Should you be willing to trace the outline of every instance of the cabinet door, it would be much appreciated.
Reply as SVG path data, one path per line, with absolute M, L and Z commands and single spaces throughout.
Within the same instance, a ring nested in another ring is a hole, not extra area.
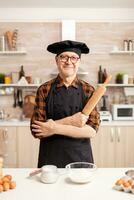
M 126 139 L 125 154 L 125 167 L 134 167 L 134 126 L 130 127 L 131 126 L 127 127 L 126 128 Z
M 15 167 L 13 168 L 17 167 L 17 156 L 16 139 L 16 127 L 0 127 L 0 154 L 4 159 L 4 167 Z
M 34 138 L 31 134 L 30 129 L 29 127 L 18 127 L 17 130 L 17 137 L 18 145 L 17 143 L 18 154 L 18 167 L 25 168 L 36 168 L 37 166 L 38 155 L 39 149 L 39 140 Z
M 126 141 L 127 133 L 127 129 L 124 125 L 123 127 L 115 127 L 115 167 L 125 167 L 126 163 L 125 165 L 126 149 Z
M 134 144 L 134 126 L 130 127 L 122 126 L 121 128 L 120 126 L 116 127 L 110 127 L 104 126 L 106 127 L 100 127 L 100 129 L 96 136 L 96 137 L 91 140 L 92 142 L 93 153 L 95 162 L 96 163 L 98 167 L 133 167 L 134 165 L 134 150 L 133 152 Z
M 91 140 L 92 144 L 93 153 L 94 159 L 94 161 L 98 167 L 114 167 L 115 165 L 115 131 L 114 127 L 104 126 L 102 128 L 101 126 L 98 132 L 95 137 Z

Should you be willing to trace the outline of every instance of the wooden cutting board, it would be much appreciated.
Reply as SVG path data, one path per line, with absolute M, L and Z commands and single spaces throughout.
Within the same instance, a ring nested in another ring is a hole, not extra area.
M 26 95 L 24 98 L 23 109 L 23 113 L 26 119 L 27 118 L 31 118 L 32 117 L 33 109 L 34 111 L 35 100 L 35 96 L 33 95 Z

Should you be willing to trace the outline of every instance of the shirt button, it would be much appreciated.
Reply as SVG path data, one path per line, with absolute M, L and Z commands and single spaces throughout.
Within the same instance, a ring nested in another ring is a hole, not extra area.
M 78 106 L 74 107 L 77 109 L 75 110 L 78 110 Z
M 79 95 L 79 92 L 76 94 Z

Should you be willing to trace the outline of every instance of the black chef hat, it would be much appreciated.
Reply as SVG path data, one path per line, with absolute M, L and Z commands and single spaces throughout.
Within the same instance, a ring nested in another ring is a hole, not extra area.
M 58 42 L 48 45 L 47 50 L 50 52 L 58 55 L 62 53 L 63 52 L 68 51 L 77 53 L 79 56 L 80 57 L 83 52 L 83 54 L 87 54 L 89 53 L 89 49 L 85 43 L 81 42 L 73 41 L 69 40 L 66 40 Z

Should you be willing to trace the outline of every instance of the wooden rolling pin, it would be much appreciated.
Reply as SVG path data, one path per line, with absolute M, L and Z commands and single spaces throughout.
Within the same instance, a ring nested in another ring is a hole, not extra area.
M 85 106 L 82 111 L 83 114 L 88 115 L 90 114 L 99 101 L 104 94 L 106 90 L 106 86 L 110 81 L 112 77 L 110 74 L 106 79 L 104 83 L 96 89 L 91 98 L 90 98 Z

